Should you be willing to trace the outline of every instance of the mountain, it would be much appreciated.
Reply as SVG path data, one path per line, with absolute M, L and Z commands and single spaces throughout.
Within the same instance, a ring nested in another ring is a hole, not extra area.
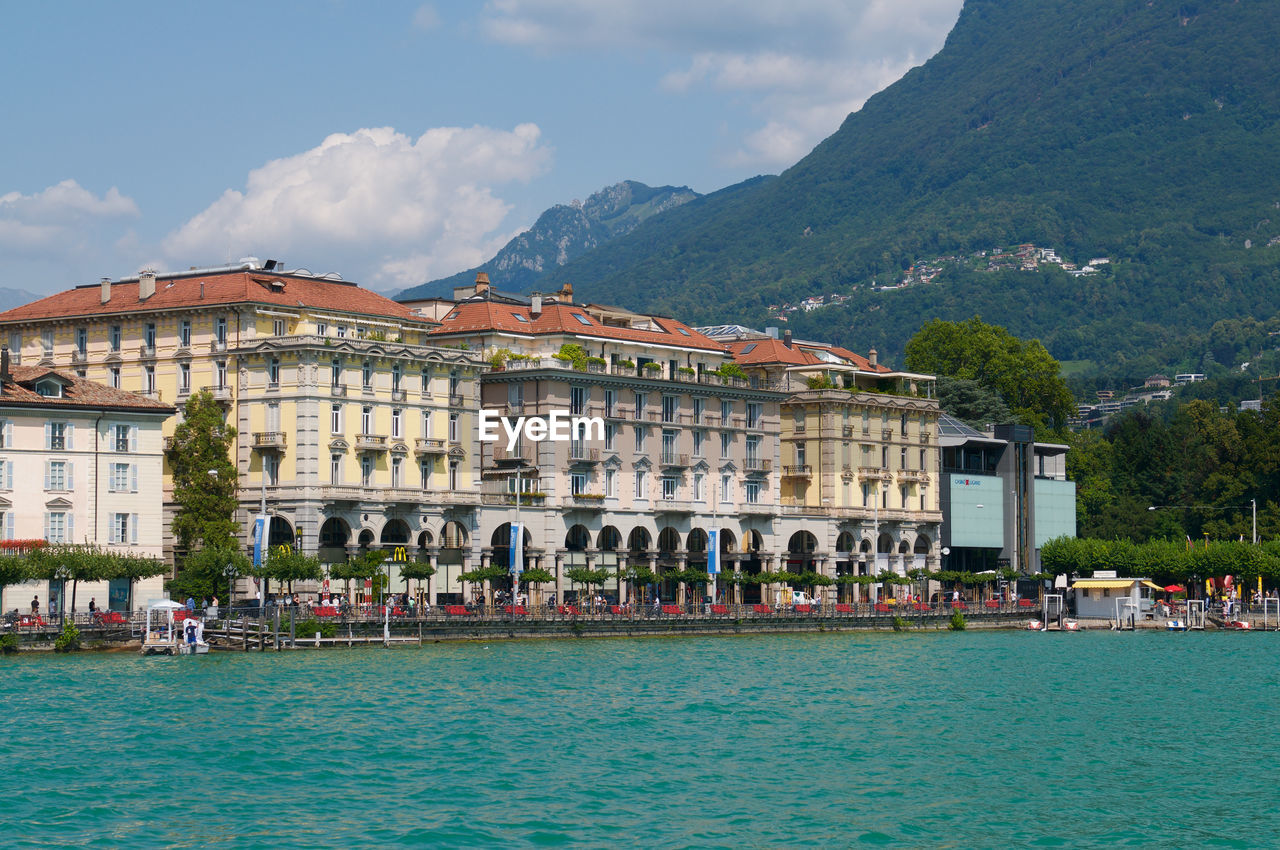
M 42 296 L 31 293 L 24 290 L 7 288 L 0 288 L 0 313 L 15 307 L 24 305 L 40 299 Z
M 479 267 L 401 291 L 396 297 L 401 300 L 442 295 L 451 296 L 454 287 L 472 284 L 478 272 L 488 273 L 492 285 L 501 290 L 524 291 L 532 289 L 546 272 L 633 230 L 646 219 L 700 197 L 687 187 L 651 187 L 635 181 L 624 181 L 592 194 L 585 203 L 555 206 L 541 214 L 533 226 L 513 239 L 492 259 Z
M 897 357 L 912 334 L 932 316 L 957 321 L 977 314 L 1024 337 L 1038 336 L 1056 357 L 1101 369 L 1141 371 L 1167 355 L 1195 370 L 1200 336 L 1219 318 L 1272 315 L 1280 309 L 1280 68 L 1274 57 L 1280 25 L 1275 4 L 1229 0 L 968 0 L 940 52 L 870 100 L 805 158 L 775 179 L 750 181 L 655 216 L 631 232 L 547 273 L 544 288 L 572 280 L 578 297 L 678 315 L 689 322 L 768 322 L 769 307 L 821 294 L 848 296 L 842 305 L 790 315 L 795 332 Z M 1032 271 L 974 269 L 973 253 L 1025 243 L 1052 249 L 1082 265 L 1097 256 L 1112 260 L 1097 276 L 1074 277 L 1055 265 Z M 915 263 L 953 256 L 928 283 L 883 292 L 871 285 L 897 284 Z

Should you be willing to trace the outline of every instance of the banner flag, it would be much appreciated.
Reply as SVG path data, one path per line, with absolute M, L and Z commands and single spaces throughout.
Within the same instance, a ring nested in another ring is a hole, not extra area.
M 523 523 L 510 523 L 510 538 L 509 542 L 510 564 L 510 571 L 514 576 L 523 572 Z
M 719 548 L 719 529 L 711 529 L 708 533 L 708 558 L 707 562 L 708 568 L 708 574 L 715 575 L 720 573 Z
M 266 514 L 261 514 L 255 517 L 253 535 L 253 565 L 256 567 L 261 567 L 263 562 L 264 544 L 264 540 L 267 518 Z

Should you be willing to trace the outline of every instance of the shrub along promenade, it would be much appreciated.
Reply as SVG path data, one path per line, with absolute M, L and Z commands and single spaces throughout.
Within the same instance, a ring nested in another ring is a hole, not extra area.
M 843 604 L 780 606 L 761 604 L 626 606 L 438 606 L 427 611 L 364 605 L 344 612 L 318 606 L 234 609 L 229 616 L 205 616 L 205 636 L 214 649 L 236 651 L 445 641 L 580 636 L 585 637 L 840 631 L 1018 627 L 1042 615 L 1039 603 L 1031 600 L 1008 602 L 989 600 L 983 603 Z M 132 616 L 120 615 L 109 622 L 83 615 L 65 618 L 77 626 L 81 648 L 109 648 L 136 645 L 141 636 L 145 614 L 137 611 Z M 56 616 L 51 621 L 6 623 L 5 632 L 14 648 L 48 647 L 64 630 Z

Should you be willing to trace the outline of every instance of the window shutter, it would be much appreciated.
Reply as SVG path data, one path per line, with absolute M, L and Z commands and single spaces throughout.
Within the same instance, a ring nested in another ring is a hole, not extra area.
M 4 465 L 4 471 L 5 477 L 4 481 L 5 489 L 12 490 L 13 488 L 13 461 L 6 461 Z
M 46 422 L 44 426 L 45 440 L 45 449 L 47 450 L 51 449 L 51 423 Z
M 46 541 L 49 539 L 50 529 L 50 516 L 49 512 L 44 512 L 44 530 L 43 537 Z
M 74 464 L 70 462 L 66 464 L 66 479 L 65 486 L 68 491 L 74 491 Z
M 138 493 L 138 466 L 136 463 L 130 465 L 130 484 L 131 492 Z
M 11 510 L 5 513 L 5 535 L 8 540 L 16 539 L 15 536 L 14 524 L 15 512 Z
M 130 531 L 131 543 L 136 544 L 138 543 L 138 514 L 131 514 L 129 519 L 130 523 Z
M 51 461 L 46 460 L 44 464 L 44 489 L 49 491 L 51 484 Z
M 65 432 L 66 437 L 65 442 L 65 448 L 69 451 L 74 448 L 73 442 L 74 434 L 74 423 L 66 423 Z
M 71 543 L 75 543 L 74 524 L 74 513 L 69 511 L 65 514 L 66 520 L 66 542 Z
M 3 427 L 4 445 L 10 448 L 13 444 L 13 433 L 12 431 L 13 423 L 6 421 Z
M 138 426 L 129 426 L 129 448 L 130 452 L 137 453 Z
M 118 542 L 117 537 L 117 514 L 111 514 L 109 518 L 109 527 L 108 542 L 113 544 Z

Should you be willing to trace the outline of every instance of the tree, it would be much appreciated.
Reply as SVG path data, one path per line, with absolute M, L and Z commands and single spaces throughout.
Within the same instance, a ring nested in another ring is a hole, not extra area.
M 979 385 L 997 393 L 1019 422 L 1036 428 L 1038 433 L 1058 431 L 1075 411 L 1074 398 L 1059 374 L 1060 366 L 1038 340 L 1022 341 L 1002 327 L 989 325 L 976 316 L 966 322 L 949 322 L 935 319 L 924 325 L 906 345 L 906 366 L 909 370 L 974 381 Z
M 555 581 L 554 575 L 547 569 L 540 567 L 535 567 L 523 571 L 520 576 L 521 582 L 527 586 L 535 588 L 539 588 L 543 584 L 551 583 Z
M 939 403 L 943 411 L 972 426 L 980 429 L 989 424 L 1012 422 L 1014 416 L 998 392 L 973 379 L 955 378 L 940 376 L 937 383 Z
M 230 606 L 230 584 L 226 571 L 228 566 L 233 567 L 237 575 L 253 575 L 252 561 L 236 546 L 207 546 L 188 555 L 184 560 L 179 575 L 168 583 L 168 589 L 179 598 L 190 596 L 198 598 L 219 595 L 221 588 L 227 587 L 225 601 Z
M 409 589 L 409 581 L 414 580 L 421 582 L 427 580 L 437 572 L 436 568 L 426 561 L 409 561 L 399 565 L 399 569 L 401 576 L 406 580 L 406 594 Z
M 344 563 L 330 565 L 329 574 L 331 578 L 344 581 L 344 597 L 349 598 L 349 584 L 351 580 L 370 580 L 382 574 L 386 554 L 380 550 L 369 550 L 354 558 L 350 559 Z
M 182 421 L 175 430 L 169 456 L 173 477 L 173 497 L 177 506 L 172 524 L 172 533 L 179 548 L 190 551 L 200 546 L 232 547 L 239 528 L 233 517 L 238 504 L 236 493 L 238 484 L 237 471 L 229 456 L 236 430 L 226 423 L 224 410 L 207 389 L 193 394 L 186 403 Z
M 271 550 L 260 567 L 251 569 L 252 574 L 260 576 L 265 579 L 273 579 L 283 585 L 288 584 L 288 592 L 292 594 L 292 582 L 297 581 L 317 581 L 321 579 L 322 573 L 318 557 L 295 551 L 286 546 Z
M 2 554 L 0 558 L 0 594 L 2 594 L 5 588 L 12 585 L 20 584 L 28 580 L 29 571 L 27 558 L 23 556 L 14 554 Z
M 610 571 L 605 569 L 593 570 L 586 567 L 575 567 L 565 570 L 565 577 L 576 583 L 587 586 L 589 588 L 603 586 L 610 577 Z

